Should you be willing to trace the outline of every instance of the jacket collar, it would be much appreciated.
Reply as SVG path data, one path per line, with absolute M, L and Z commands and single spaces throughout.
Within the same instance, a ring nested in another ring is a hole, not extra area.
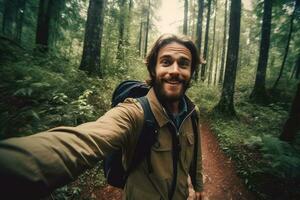
M 147 96 L 148 100 L 150 104 L 150 107 L 157 122 L 159 126 L 160 127 L 161 127 L 168 123 L 170 119 L 169 118 L 166 110 L 161 104 L 159 101 L 153 88 L 151 88 L 148 93 Z M 185 99 L 187 104 L 187 111 L 189 112 L 195 107 L 194 105 L 187 96 L 184 96 Z

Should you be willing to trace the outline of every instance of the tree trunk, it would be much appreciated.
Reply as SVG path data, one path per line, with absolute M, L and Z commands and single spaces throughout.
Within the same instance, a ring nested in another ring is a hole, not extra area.
M 215 44 L 216 28 L 216 24 L 217 8 L 217 1 L 215 1 L 215 13 L 214 17 L 213 32 L 212 46 L 211 57 L 209 65 L 208 81 L 208 85 L 210 85 L 214 75 L 213 74 L 214 58 Z
M 141 15 L 140 28 L 139 34 L 138 49 L 139 54 L 142 58 L 142 41 L 143 27 L 143 22 L 142 17 Z
M 196 13 L 195 8 L 195 0 L 192 0 L 190 6 L 191 17 L 189 18 L 191 26 L 190 24 L 191 29 L 190 27 L 191 37 L 194 42 L 195 40 L 195 18 L 196 20 L 195 11 Z
M 125 60 L 124 59 L 124 34 L 126 18 L 126 0 L 121 0 L 120 2 L 119 9 L 120 7 L 119 24 L 119 36 L 117 50 L 117 59 Z
M 298 56 L 297 60 L 295 64 L 295 75 L 294 75 L 296 79 L 300 79 L 300 54 L 298 54 Z
M 236 74 L 237 65 L 239 48 L 240 30 L 241 8 L 241 0 L 232 0 L 230 8 L 230 21 L 229 32 L 228 51 L 226 61 L 226 65 L 224 81 L 222 91 L 221 97 L 219 102 L 215 108 L 216 111 L 231 117 L 236 115 L 234 107 L 234 98 L 233 100 L 235 86 Z
M 20 43 L 22 38 L 22 31 L 24 19 L 24 15 L 26 3 L 26 0 L 19 0 L 18 3 L 18 9 L 16 17 L 17 17 L 16 20 L 16 41 Z
M 130 45 L 129 40 L 130 42 L 130 24 L 132 16 L 132 10 L 133 4 L 133 0 L 129 0 L 128 12 L 127 17 L 127 22 L 126 31 L 125 40 L 125 44 L 129 46 Z
M 269 50 L 270 42 L 271 23 L 272 13 L 272 0 L 264 0 L 264 8 L 263 15 L 262 30 L 261 35 L 260 50 L 258 63 L 256 77 L 255 84 L 252 92 L 250 96 L 250 99 L 257 103 L 264 104 L 268 103 L 268 97 L 266 93 L 265 83 L 267 66 Z
M 206 64 L 208 60 L 208 50 L 209 34 L 210 20 L 211 8 L 211 4 L 212 0 L 208 0 L 208 9 L 206 21 L 206 28 L 205 35 L 205 39 L 204 43 L 205 41 L 204 47 L 203 58 L 206 62 L 202 64 L 201 73 L 201 79 L 203 82 L 206 78 Z
M 183 34 L 186 35 L 187 35 L 187 31 L 188 27 L 187 28 L 188 22 L 188 0 L 184 0 L 184 19 L 183 30 Z
M 273 91 L 275 90 L 282 75 L 284 67 L 288 53 L 289 49 L 290 42 L 293 30 L 293 23 L 295 16 L 296 11 L 299 10 L 300 6 L 300 0 L 296 0 L 295 6 L 290 20 L 290 26 L 287 42 L 284 55 L 282 63 L 280 70 L 279 75 L 274 84 L 272 90 Z
M 84 41 L 82 58 L 81 63 L 79 69 L 85 71 L 90 75 L 98 75 L 101 79 L 103 75 L 100 63 L 101 53 L 101 44 L 103 28 L 104 14 L 106 0 L 90 0 L 89 5 L 85 30 L 85 36 Z
M 218 83 L 221 84 L 223 83 L 224 71 L 225 56 L 226 52 L 226 46 L 227 30 L 227 8 L 228 0 L 225 0 L 225 6 L 224 21 L 223 44 L 222 55 L 220 69 L 219 79 Z
M 196 33 L 197 31 L 196 38 L 196 44 L 198 51 L 200 59 L 202 59 L 202 54 L 201 50 L 202 46 L 202 30 L 203 16 L 204 4 L 204 0 L 198 0 L 198 11 L 197 24 L 197 28 Z M 197 68 L 195 74 L 195 78 L 194 76 L 195 81 L 198 81 L 199 71 L 200 71 L 201 63 Z
M 39 5 L 38 18 L 37 22 L 36 41 L 37 50 L 41 51 L 39 52 L 44 52 L 48 51 L 49 36 L 50 26 L 50 22 L 51 14 L 52 10 L 53 0 L 40 0 Z
M 3 16 L 2 27 L 2 33 L 6 36 L 10 38 L 12 38 L 13 34 L 13 25 L 15 21 L 16 5 L 16 1 L 14 0 L 6 0 L 3 2 L 4 6 Z
M 214 74 L 214 80 L 213 84 L 216 85 L 217 81 L 217 76 L 218 72 L 219 68 L 218 70 L 219 62 L 219 51 L 220 43 L 218 39 L 217 44 L 217 52 L 216 50 L 217 53 L 216 62 Z
M 148 7 L 147 16 L 146 29 L 145 40 L 145 44 L 144 55 L 145 55 L 147 54 L 148 42 L 149 26 L 150 22 L 149 23 L 150 19 L 150 16 L 151 4 L 150 0 L 148 0 Z
M 300 82 L 299 82 L 297 91 L 296 92 L 292 105 L 289 117 L 286 122 L 283 128 L 283 130 L 279 138 L 284 141 L 291 141 L 295 138 L 296 134 L 296 133 L 300 131 L 300 103 L 299 105 L 300 99 Z

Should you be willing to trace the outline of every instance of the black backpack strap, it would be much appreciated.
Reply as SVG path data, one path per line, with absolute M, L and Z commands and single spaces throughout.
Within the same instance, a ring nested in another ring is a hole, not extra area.
M 144 124 L 142 129 L 140 133 L 139 132 L 139 137 L 136 145 L 134 154 L 131 162 L 126 172 L 127 176 L 132 172 L 132 170 L 146 158 L 148 164 L 149 172 L 152 172 L 152 166 L 150 160 L 151 146 L 156 142 L 157 136 L 157 131 L 156 127 L 158 127 L 157 123 L 153 114 L 151 110 L 150 105 L 146 96 L 142 96 L 144 97 L 135 98 L 138 100 L 142 107 L 144 112 Z
M 193 160 L 191 165 L 189 174 L 190 174 L 192 184 L 195 188 L 196 184 L 196 179 L 197 165 L 197 161 L 199 141 L 199 136 L 201 136 L 197 133 L 199 133 L 198 121 L 199 119 L 196 110 L 192 113 L 192 114 L 191 118 L 192 122 L 194 138 L 195 143 L 194 146 Z

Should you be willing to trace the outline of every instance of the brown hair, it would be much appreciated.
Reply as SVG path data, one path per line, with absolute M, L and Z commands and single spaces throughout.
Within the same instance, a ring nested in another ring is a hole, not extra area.
M 150 80 L 147 80 L 147 83 L 152 86 L 154 82 L 155 78 L 155 68 L 157 61 L 158 54 L 160 49 L 165 46 L 173 42 L 175 42 L 184 46 L 188 49 L 190 50 L 192 57 L 191 70 L 192 76 L 193 74 L 200 63 L 198 52 L 196 47 L 192 41 L 186 37 L 182 36 L 177 36 L 173 34 L 162 34 L 157 40 L 148 54 L 145 62 L 150 76 Z

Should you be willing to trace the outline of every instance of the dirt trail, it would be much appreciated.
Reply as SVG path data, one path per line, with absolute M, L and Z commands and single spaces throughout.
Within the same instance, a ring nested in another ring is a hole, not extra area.
M 201 127 L 202 150 L 203 162 L 204 186 L 204 200 L 254 200 L 255 198 L 247 189 L 243 182 L 236 174 L 236 170 L 233 163 L 225 155 L 220 148 L 217 141 L 216 137 L 212 133 L 207 123 L 203 123 Z M 120 200 L 122 195 L 121 191 L 110 186 L 108 186 L 94 193 L 97 200 Z M 192 199 L 193 194 L 193 190 L 190 188 L 191 195 L 188 200 Z
M 204 192 L 205 200 L 250 200 L 255 199 L 253 195 L 247 189 L 245 185 L 241 179 L 237 176 L 235 167 L 231 160 L 227 157 L 225 155 L 219 146 L 216 138 L 213 134 L 209 128 L 207 123 L 203 123 L 201 129 L 202 149 L 203 163 L 204 185 Z

